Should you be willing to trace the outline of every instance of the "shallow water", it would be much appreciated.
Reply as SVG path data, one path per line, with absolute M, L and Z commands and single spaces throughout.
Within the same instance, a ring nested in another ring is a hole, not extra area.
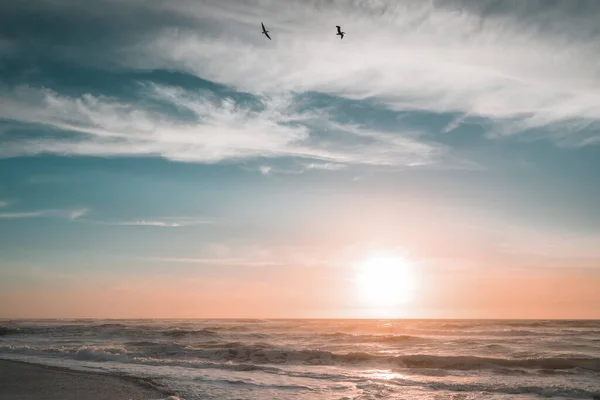
M 362 320 L 28 320 L 0 321 L 0 358 L 150 378 L 175 391 L 184 399 L 478 399 L 600 399 L 600 321 Z

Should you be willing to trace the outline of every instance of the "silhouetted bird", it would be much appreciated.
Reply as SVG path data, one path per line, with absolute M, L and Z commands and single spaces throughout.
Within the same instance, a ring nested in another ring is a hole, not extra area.
M 340 26 L 336 26 L 337 30 L 337 34 L 335 34 L 340 36 L 340 39 L 343 39 L 345 32 L 343 32 L 342 33 L 341 28 Z
M 271 40 L 271 38 L 268 33 L 270 31 L 267 31 L 264 25 L 265 24 L 261 22 L 262 28 L 262 33 L 266 35 L 265 36 Z

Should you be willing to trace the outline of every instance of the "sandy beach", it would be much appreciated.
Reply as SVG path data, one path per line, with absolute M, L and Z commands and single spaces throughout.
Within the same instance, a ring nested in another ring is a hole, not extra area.
M 18 362 L 0 360 L 0 400 L 79 400 L 83 399 L 96 400 L 137 400 L 166 399 L 167 395 L 151 387 L 149 383 L 141 381 L 137 382 L 124 378 L 62 369 Z

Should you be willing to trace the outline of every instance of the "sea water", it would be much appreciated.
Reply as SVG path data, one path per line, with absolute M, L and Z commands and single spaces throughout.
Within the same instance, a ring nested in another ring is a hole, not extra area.
M 474 399 L 600 399 L 600 321 L 446 320 L 24 320 L 13 321 L 0 321 L 0 358 L 25 361 L 74 369 L 148 378 L 175 392 L 183 399 Z

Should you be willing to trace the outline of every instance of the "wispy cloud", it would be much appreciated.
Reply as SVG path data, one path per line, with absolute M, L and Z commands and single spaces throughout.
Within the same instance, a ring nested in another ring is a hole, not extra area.
M 89 214 L 90 210 L 85 208 L 75 208 L 71 209 L 47 209 L 28 211 L 22 211 L 0 212 L 0 219 L 24 219 L 29 218 L 52 217 L 67 219 L 81 223 L 112 226 L 129 226 L 152 227 L 175 228 L 200 225 L 214 224 L 215 221 L 203 218 L 183 217 L 168 217 L 152 219 L 126 220 L 96 220 L 83 217 Z M 3 207 L 2 202 L 0 202 L 0 207 Z
M 214 221 L 206 219 L 184 218 L 162 218 L 164 219 L 141 220 L 111 221 L 103 221 L 86 219 L 81 221 L 94 224 L 116 226 L 130 226 L 153 227 L 176 228 L 188 226 L 204 225 L 209 224 L 214 224 Z
M 81 208 L 79 209 L 50 209 L 30 211 L 8 212 L 0 213 L 0 218 L 5 219 L 35 218 L 44 217 L 55 217 L 64 218 L 72 220 L 76 220 L 86 214 L 89 210 Z
M 0 208 L 6 207 L 9 203 L 7 200 L 0 200 Z
M 151 84 L 144 85 L 139 101 L 110 98 L 98 94 L 66 95 L 45 88 L 3 88 L 0 98 L 0 118 L 52 127 L 52 131 L 42 137 L 3 134 L 0 157 L 41 154 L 117 156 L 158 156 L 177 161 L 206 163 L 257 158 L 290 157 L 304 159 L 306 165 L 345 165 L 418 166 L 449 163 L 448 148 L 396 125 L 386 132 L 372 126 L 360 126 L 335 120 L 334 105 L 308 107 L 312 112 L 300 111 L 295 95 L 305 93 L 322 93 L 342 98 L 368 100 L 389 110 L 457 114 L 454 120 L 441 130 L 449 131 L 472 120 L 482 124 L 491 139 L 518 134 L 527 139 L 547 138 L 567 147 L 599 144 L 600 110 L 599 71 L 600 34 L 597 30 L 600 6 L 578 10 L 562 1 L 552 5 L 539 1 L 513 4 L 503 9 L 493 0 L 433 2 L 383 0 L 377 1 L 351 0 L 346 2 L 293 0 L 266 4 L 258 0 L 204 1 L 184 0 L 166 3 L 157 8 L 132 0 L 120 2 L 101 0 L 88 9 L 74 1 L 66 0 L 58 7 L 46 5 L 64 24 L 75 24 L 68 7 L 77 9 L 77 18 L 98 24 L 99 45 L 91 51 L 87 41 L 72 37 L 67 46 L 33 32 L 11 39 L 10 48 L 36 45 L 56 50 L 53 56 L 72 62 L 94 62 L 96 67 L 177 70 L 232 87 L 257 99 L 257 108 L 217 94 Z M 192 115 L 188 119 L 146 107 L 152 100 Z M 274 41 L 265 41 L 256 25 L 259 20 L 267 21 Z M 339 41 L 333 21 L 342 21 L 348 36 Z M 161 11 L 160 23 L 151 23 Z
M 212 163 L 226 160 L 259 157 L 293 157 L 321 161 L 327 163 L 344 163 L 382 165 L 410 165 L 416 163 L 432 163 L 443 151 L 443 146 L 419 140 L 412 132 L 388 133 L 314 118 L 316 114 L 298 111 L 288 96 L 262 98 L 263 110 L 257 111 L 230 98 L 206 97 L 175 87 L 146 84 L 142 93 L 146 99 L 165 103 L 193 114 L 193 120 L 185 120 L 165 113 L 151 112 L 138 103 L 124 102 L 100 96 L 86 95 L 79 97 L 62 96 L 51 90 L 20 87 L 11 93 L 0 96 L 0 118 L 50 126 L 56 130 L 43 137 L 13 140 L 8 136 L 0 150 L 0 156 L 7 157 L 45 153 L 87 155 L 155 155 L 178 161 Z M 323 127 L 335 129 L 337 136 L 324 138 L 318 134 Z
M 245 266 L 254 267 L 282 265 L 284 263 L 271 260 L 256 260 L 245 258 L 207 258 L 197 257 L 199 258 L 191 257 L 146 257 L 139 260 L 150 262 L 191 264 L 208 265 Z
M 199 25 L 212 26 L 213 30 L 179 30 L 176 34 L 164 29 L 152 42 L 122 61 L 131 66 L 173 67 L 256 93 L 271 94 L 286 91 L 295 92 L 318 91 L 356 99 L 374 98 L 387 107 L 396 110 L 422 110 L 436 112 L 453 112 L 475 118 L 484 118 L 491 121 L 490 134 L 497 137 L 526 131 L 532 137 L 531 129 L 558 126 L 540 135 L 562 142 L 581 145 L 589 143 L 590 128 L 597 127 L 600 120 L 600 85 L 597 78 L 600 66 L 596 60 L 600 49 L 600 35 L 597 30 L 600 7 L 572 7 L 569 2 L 548 3 L 544 2 L 515 3 L 502 10 L 495 1 L 469 2 L 364 1 L 332 2 L 296 0 L 270 4 L 266 7 L 255 1 L 216 2 L 206 1 L 194 7 L 187 3 L 172 3 L 169 7 L 196 17 Z M 256 32 L 257 15 L 269 24 L 274 40 L 266 42 Z M 330 21 L 342 21 L 348 35 L 341 42 L 334 34 L 334 24 Z
M 266 175 L 270 174 L 273 169 L 271 166 L 264 165 L 259 167 L 259 170 L 261 174 Z
M 257 169 L 245 168 L 248 170 L 258 170 L 262 175 L 281 174 L 287 175 L 292 174 L 302 174 L 310 170 L 331 171 L 338 171 L 347 168 L 347 164 L 328 162 L 312 162 L 310 163 L 302 163 L 289 167 L 283 167 L 268 165 L 260 165 Z
M 137 260 L 151 262 L 183 264 L 238 266 L 258 267 L 281 266 L 331 266 L 334 261 L 332 256 L 333 250 L 327 246 L 315 246 L 282 244 L 278 245 L 253 243 L 255 244 L 234 245 L 228 244 L 210 244 L 203 248 L 199 248 L 194 255 L 154 256 L 136 258 Z
M 308 163 L 303 166 L 309 170 L 315 169 L 313 170 L 340 170 L 346 168 L 346 166 L 342 164 L 326 163 Z
M 153 221 L 142 220 L 138 221 L 133 221 L 111 222 L 105 222 L 102 224 L 121 226 L 144 226 L 165 227 L 181 227 L 182 225 L 181 223 L 173 222 L 157 221 Z

